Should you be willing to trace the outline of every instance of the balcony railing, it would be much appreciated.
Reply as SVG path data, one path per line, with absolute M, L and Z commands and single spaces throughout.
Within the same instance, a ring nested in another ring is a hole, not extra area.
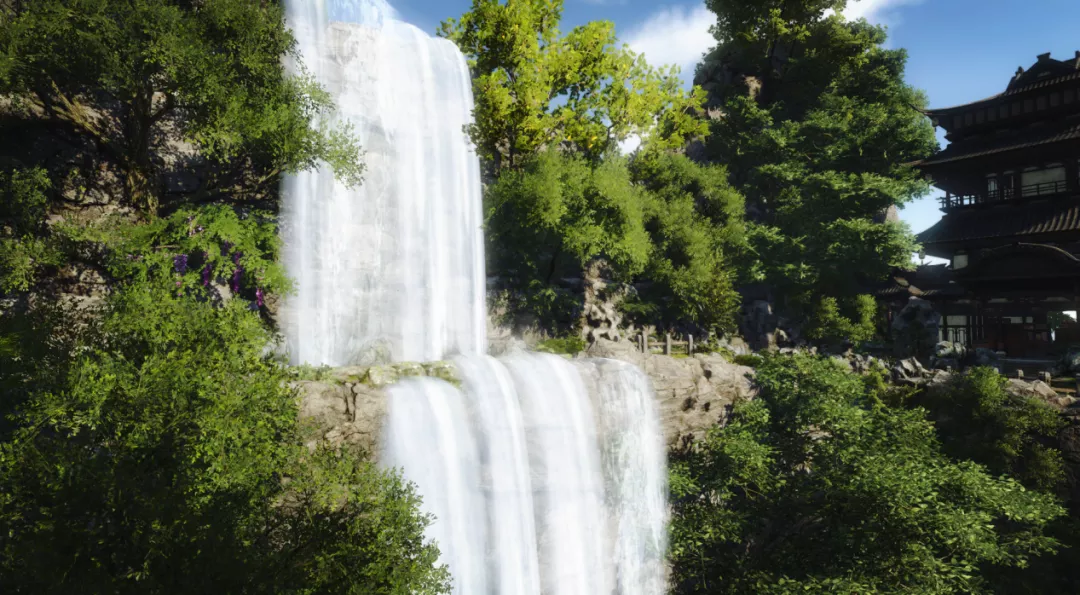
M 990 204 L 1010 200 L 1016 195 L 1012 188 L 1004 188 L 979 194 L 957 195 L 947 195 L 940 199 L 941 208 L 945 209 L 982 204 Z M 1067 180 L 1047 182 L 1022 186 L 1020 190 L 1020 196 L 1026 198 L 1040 196 L 1049 196 L 1066 193 L 1069 189 Z

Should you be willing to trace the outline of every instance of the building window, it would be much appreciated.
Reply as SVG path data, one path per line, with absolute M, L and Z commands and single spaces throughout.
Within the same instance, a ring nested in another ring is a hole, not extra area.
M 981 109 L 976 112 L 975 120 L 977 124 L 982 124 L 985 120 L 985 110 Z
M 1022 102 L 1017 101 L 1011 104 L 1011 114 L 1014 116 L 1019 115 L 1022 111 Z
M 1053 163 L 1042 169 L 1030 168 L 1021 173 L 1022 196 L 1026 197 L 1056 194 L 1065 190 L 1066 172 L 1061 163 Z
M 1058 107 L 1061 103 L 1061 92 L 1055 92 L 1050 95 L 1050 99 L 1049 99 L 1051 107 Z
M 964 114 L 964 122 L 965 126 L 969 126 L 973 124 L 974 120 L 974 117 L 972 112 L 967 112 L 969 113 Z
M 987 176 L 987 198 L 992 201 L 1000 198 L 999 186 L 997 177 L 994 173 Z
M 1075 98 L 1076 93 L 1074 89 L 1066 89 L 1064 92 L 1064 103 L 1069 104 L 1073 102 Z
M 1048 100 L 1047 96 L 1039 96 L 1036 101 L 1038 110 L 1045 110 L 1048 106 Z
M 1032 113 L 1034 110 L 1034 99 L 1024 99 L 1023 105 L 1024 113 Z
M 1001 105 L 999 108 L 999 114 L 1000 118 L 1004 119 L 1009 116 L 1009 109 L 1008 105 Z
M 1003 173 L 1001 180 L 1001 188 L 1004 199 L 1011 199 L 1014 194 L 1014 189 L 1015 177 L 1013 171 L 1007 171 Z
M 958 116 L 954 116 L 953 123 L 953 128 L 955 129 L 959 129 L 963 127 L 963 121 L 961 115 L 956 115 Z
M 965 268 L 968 264 L 968 255 L 964 253 L 958 253 L 953 256 L 952 261 L 952 268 L 956 270 Z

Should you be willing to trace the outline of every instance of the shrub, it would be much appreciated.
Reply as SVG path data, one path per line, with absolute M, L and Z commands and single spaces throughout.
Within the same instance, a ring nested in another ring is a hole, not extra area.
M 893 409 L 874 402 L 862 379 L 828 358 L 768 356 L 756 370 L 757 399 L 737 405 L 727 426 L 716 428 L 672 465 L 672 562 L 675 593 L 779 593 L 836 592 L 988 593 L 993 589 L 986 576 L 995 568 L 1024 566 L 1037 555 L 1054 550 L 1057 542 L 1046 534 L 1046 527 L 1065 512 L 1051 496 L 1026 490 L 1014 479 L 993 477 L 977 463 L 952 461 L 942 451 L 933 426 L 920 410 Z

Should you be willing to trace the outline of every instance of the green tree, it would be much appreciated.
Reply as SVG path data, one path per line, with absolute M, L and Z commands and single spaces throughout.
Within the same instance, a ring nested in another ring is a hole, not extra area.
M 251 202 L 265 199 L 276 192 L 278 174 L 308 168 L 325 159 L 347 182 L 356 183 L 361 172 L 358 149 L 348 130 L 323 128 L 318 117 L 332 109 L 330 97 L 307 76 L 287 76 L 281 65 L 283 56 L 296 58 L 295 41 L 286 26 L 278 3 L 231 0 L 40 0 L 0 3 L 0 95 L 10 100 L 0 103 L 0 136 L 5 137 L 6 153 L 18 152 L 25 167 L 44 165 L 58 176 L 55 192 L 70 200 L 82 200 L 97 187 L 153 215 L 161 204 L 222 199 Z M 186 186 L 166 181 L 192 167 L 193 163 L 204 164 L 203 178 Z
M 235 300 L 221 307 L 175 295 L 173 291 L 140 281 L 113 295 L 103 316 L 77 333 L 72 356 L 28 358 L 53 333 L 51 328 L 28 328 L 29 332 L 1 333 L 20 344 L 0 356 L 4 368 L 0 462 L 0 583 L 10 593 L 312 593 L 399 594 L 447 592 L 446 569 L 435 566 L 439 551 L 422 536 L 429 519 L 417 512 L 418 498 L 396 475 L 381 471 L 359 453 L 305 448 L 295 394 L 288 386 L 286 370 L 263 353 L 271 338 L 257 316 Z
M 1066 425 L 1058 411 L 1039 399 L 1009 391 L 1007 379 L 992 368 L 981 367 L 969 370 L 942 386 L 916 394 L 908 403 L 926 408 L 934 422 L 944 451 L 955 459 L 973 461 L 984 466 L 992 473 L 1016 478 L 1029 489 L 1049 494 L 1063 495 L 1069 493 L 1065 478 L 1065 461 L 1057 443 L 1059 432 Z M 1073 515 L 1056 520 L 1047 530 L 1063 545 L 1057 555 L 1039 557 L 1026 568 L 996 568 L 991 578 L 996 594 L 1072 594 L 1080 587 L 1080 572 L 1075 563 L 1076 552 L 1080 547 L 1080 518 L 1076 515 L 1078 503 L 1072 502 Z
M 613 23 L 599 20 L 574 28 L 563 37 L 558 29 L 564 1 L 558 0 L 473 0 L 470 12 L 441 24 L 440 34 L 454 41 L 467 57 L 473 74 L 474 120 L 468 131 L 481 157 L 495 174 L 504 168 L 523 167 L 535 153 L 545 148 L 569 149 L 596 160 L 632 134 L 644 135 L 646 143 L 655 148 L 681 147 L 688 139 L 704 134 L 706 126 L 693 115 L 705 97 L 697 90 L 685 92 L 675 69 L 654 69 L 626 47 L 616 47 Z
M 895 267 L 907 267 L 916 242 L 904 224 L 886 221 L 882 214 L 890 207 L 898 207 L 928 192 L 928 186 L 915 169 L 905 164 L 930 155 L 937 147 L 932 125 L 919 110 L 927 104 L 924 95 L 904 82 L 905 51 L 884 49 L 885 30 L 862 21 L 848 23 L 839 15 L 825 16 L 826 9 L 841 10 L 844 0 L 754 1 L 707 1 L 719 19 L 714 32 L 720 44 L 698 68 L 697 79 L 724 114 L 712 122 L 707 151 L 709 158 L 728 167 L 733 186 L 745 196 L 752 223 L 749 235 L 757 256 L 744 266 L 747 280 L 764 280 L 774 287 L 792 316 L 808 320 L 821 310 L 848 318 L 851 330 L 861 329 L 861 308 L 855 298 L 868 283 L 883 279 Z M 835 307 L 821 301 L 825 297 L 836 299 Z
M 730 332 L 738 328 L 735 319 L 741 300 L 734 288 L 736 277 L 735 261 L 746 249 L 743 197 L 727 183 L 727 173 L 723 167 L 699 165 L 683 155 L 657 151 L 648 151 L 637 154 L 630 164 L 634 180 L 649 192 L 644 224 L 654 245 L 649 262 L 640 279 L 649 283 L 641 296 L 646 304 L 653 306 L 652 319 L 665 325 L 692 323 L 707 330 Z
M 994 474 L 1007 474 L 1017 478 L 1030 488 L 1050 492 L 1056 490 L 1064 480 L 1064 463 L 1059 450 L 1045 445 L 1053 442 L 1064 423 L 1057 411 L 1045 403 L 1025 396 L 1012 394 L 1007 390 L 1008 380 L 992 368 L 981 367 L 969 370 L 953 379 L 943 388 L 927 392 L 918 402 L 929 410 L 934 418 L 944 447 L 955 458 L 972 460 L 984 465 Z
M 605 258 L 621 281 L 629 281 L 647 267 L 652 246 L 644 225 L 644 214 L 648 199 L 645 190 L 632 182 L 625 158 L 613 157 L 595 165 L 580 156 L 548 150 L 537 153 L 519 169 L 507 169 L 488 189 L 486 199 L 488 210 L 488 241 L 497 248 L 492 250 L 494 267 L 510 279 L 522 303 L 511 306 L 537 313 L 545 323 L 568 322 L 572 315 L 573 297 L 557 285 L 562 277 L 579 277 L 585 264 L 596 258 Z
M 673 494 L 672 557 L 676 593 L 878 593 L 991 593 L 992 586 L 986 577 L 997 568 L 1024 567 L 1034 556 L 1053 551 L 1058 543 L 1046 534 L 1047 526 L 1065 513 L 1052 496 L 1026 490 L 1015 479 L 993 477 L 978 463 L 952 461 L 943 452 L 924 410 L 893 409 L 880 403 L 862 379 L 829 358 L 771 356 L 758 366 L 755 379 L 761 393 L 752 401 L 738 404 L 727 426 L 715 429 L 673 466 L 671 484 Z

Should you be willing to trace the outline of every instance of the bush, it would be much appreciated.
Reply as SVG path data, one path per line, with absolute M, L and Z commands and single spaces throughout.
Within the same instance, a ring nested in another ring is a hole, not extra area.
M 893 409 L 874 402 L 862 379 L 830 359 L 799 355 L 766 357 L 755 373 L 760 393 L 755 400 L 737 405 L 727 426 L 715 428 L 672 466 L 671 483 L 673 514 L 671 550 L 675 593 L 785 593 L 828 592 L 991 593 L 988 575 L 996 568 L 1025 566 L 1033 557 L 1055 549 L 1057 542 L 1046 534 L 1047 525 L 1065 513 L 1051 496 L 1029 491 L 1014 479 L 993 477 L 977 463 L 951 461 L 942 451 L 934 430 L 922 411 Z
M 994 474 L 1007 474 L 1018 478 L 1029 488 L 1051 492 L 1064 481 L 1064 464 L 1060 451 L 1052 446 L 1059 430 L 1065 423 L 1051 406 L 1035 399 L 1011 394 L 1005 389 L 1009 381 L 993 368 L 976 367 L 953 379 L 944 389 L 929 392 L 919 402 L 930 410 L 945 450 L 955 458 L 972 460 L 984 465 Z
M 11 593 L 62 593 L 436 593 L 448 590 L 446 569 L 435 566 L 439 551 L 422 536 L 430 519 L 418 513 L 418 496 L 397 475 L 380 470 L 359 452 L 308 451 L 285 368 L 263 354 L 270 338 L 258 317 L 237 299 L 217 308 L 140 282 L 112 296 L 103 319 L 84 328 L 70 356 L 29 359 L 43 339 L 41 331 L 9 335 L 19 343 L 0 364 L 21 371 L 18 383 L 4 383 L 7 421 L 0 439 L 0 580 Z
M 579 353 L 585 350 L 586 344 L 584 340 L 577 336 L 566 336 L 568 337 L 546 339 L 539 342 L 536 347 L 536 351 L 540 352 L 556 354 L 566 354 L 571 355 Z
M 761 355 L 755 354 L 740 354 L 733 357 L 733 363 L 744 366 L 752 367 L 756 367 L 764 363 L 764 359 Z

